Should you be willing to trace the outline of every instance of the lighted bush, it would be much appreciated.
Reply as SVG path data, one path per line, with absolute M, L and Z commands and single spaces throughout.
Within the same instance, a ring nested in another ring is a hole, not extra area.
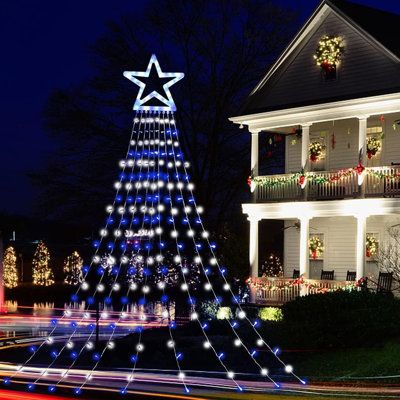
M 283 317 L 283 315 L 281 309 L 276 307 L 263 307 L 265 308 L 260 308 L 259 313 L 259 317 L 261 320 L 268 321 L 281 321 Z
M 230 307 L 220 307 L 218 310 L 216 315 L 217 319 L 221 320 L 226 319 L 231 319 L 232 317 L 232 312 Z

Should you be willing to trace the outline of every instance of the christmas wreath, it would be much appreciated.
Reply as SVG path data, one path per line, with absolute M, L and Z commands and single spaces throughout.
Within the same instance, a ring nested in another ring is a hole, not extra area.
M 315 260 L 316 259 L 321 257 L 323 253 L 324 249 L 323 241 L 317 236 L 314 236 L 309 239 L 309 250 L 311 258 Z
M 310 159 L 312 162 L 316 162 L 320 160 L 322 157 L 324 149 L 324 147 L 321 142 L 316 141 L 311 143 L 310 143 L 309 147 Z
M 378 139 L 374 137 L 369 137 L 367 140 L 367 155 L 369 159 L 370 159 L 377 154 L 376 153 L 380 150 L 381 146 L 381 141 Z
M 379 242 L 376 237 L 369 235 L 368 235 L 366 239 L 366 257 L 372 257 L 377 254 L 379 243 Z
M 335 69 L 340 60 L 342 55 L 344 52 L 344 47 L 343 40 L 340 36 L 336 36 L 324 35 L 320 40 L 318 44 L 314 58 L 316 60 L 316 64 L 321 67 L 324 71 L 329 72 Z

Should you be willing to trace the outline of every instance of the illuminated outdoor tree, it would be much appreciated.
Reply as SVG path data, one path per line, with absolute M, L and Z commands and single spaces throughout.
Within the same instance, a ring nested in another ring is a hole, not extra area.
M 18 286 L 18 274 L 16 264 L 16 254 L 14 248 L 11 246 L 5 250 L 3 261 L 4 273 L 3 277 L 4 279 L 4 283 L 5 287 L 10 288 L 10 289 Z
M 78 252 L 74 251 L 72 254 L 65 259 L 63 269 L 65 275 L 64 282 L 69 285 L 77 285 L 81 283 L 83 279 L 82 271 L 83 261 Z
M 54 282 L 54 275 L 52 270 L 49 265 L 50 259 L 50 254 L 48 249 L 44 243 L 40 241 L 35 252 L 33 259 L 33 284 L 41 286 L 51 286 Z

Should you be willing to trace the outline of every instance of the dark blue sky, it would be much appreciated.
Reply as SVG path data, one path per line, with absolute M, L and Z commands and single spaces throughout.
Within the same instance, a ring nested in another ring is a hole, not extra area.
M 64 88 L 78 83 L 92 74 L 88 46 L 104 33 L 106 21 L 115 19 L 124 14 L 142 10 L 146 1 L 132 0 L 70 0 L 66 1 L 42 0 L 0 0 L 0 39 L 1 51 L 0 74 L 1 105 L 0 112 L 0 210 L 22 214 L 30 214 L 35 194 L 26 175 L 28 171 L 35 170 L 45 162 L 46 156 L 52 149 L 52 142 L 43 132 L 41 125 L 41 113 L 44 103 L 53 88 Z M 303 19 L 307 18 L 319 2 L 318 0 L 279 0 L 300 10 Z M 400 13 L 400 2 L 391 0 L 357 0 L 362 4 L 373 6 Z

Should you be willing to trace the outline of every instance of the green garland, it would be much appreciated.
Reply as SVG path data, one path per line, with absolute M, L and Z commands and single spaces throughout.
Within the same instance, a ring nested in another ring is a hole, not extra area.
M 262 187 L 271 188 L 280 185 L 284 185 L 297 181 L 301 174 L 302 173 L 296 173 L 288 177 L 281 177 L 277 178 L 269 177 L 255 177 L 251 178 L 251 181 Z

